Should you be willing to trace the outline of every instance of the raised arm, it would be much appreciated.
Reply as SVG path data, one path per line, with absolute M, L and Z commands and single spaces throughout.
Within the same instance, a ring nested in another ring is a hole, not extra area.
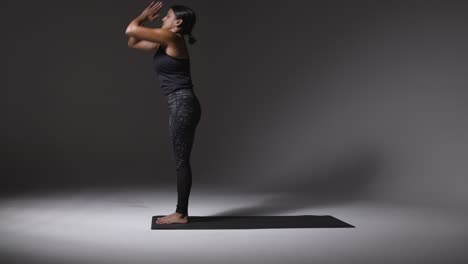
M 175 41 L 176 41 L 176 37 L 174 33 L 168 30 L 159 28 L 147 28 L 139 24 L 145 20 L 140 16 L 136 17 L 128 26 L 125 33 L 127 36 L 136 38 L 136 39 L 148 41 L 153 42 L 157 42 L 164 45 L 167 45 Z
M 156 50 L 160 47 L 160 43 L 154 42 L 139 39 L 135 38 L 137 37 L 129 36 L 128 41 L 128 47 L 131 48 L 145 51 L 149 51 L 151 52 Z
M 174 33 L 168 30 L 159 28 L 147 28 L 141 24 L 149 18 L 150 21 L 154 20 L 159 15 L 155 13 L 158 12 L 162 5 L 161 1 L 153 5 L 154 1 L 137 17 L 129 23 L 125 32 L 126 35 L 130 37 L 129 41 L 129 45 L 136 45 L 137 40 L 143 41 L 156 42 L 160 44 L 167 45 L 172 42 L 176 41 L 176 37 Z M 149 45 L 148 43 L 145 45 Z

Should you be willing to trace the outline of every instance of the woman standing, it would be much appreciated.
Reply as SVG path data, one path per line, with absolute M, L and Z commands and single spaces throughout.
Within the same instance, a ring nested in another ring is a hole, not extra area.
M 196 21 L 196 16 L 192 9 L 185 6 L 177 5 L 171 6 L 163 20 L 162 28 L 149 28 L 142 25 L 146 21 L 152 21 L 158 17 L 157 12 L 162 8 L 162 1 L 155 4 L 154 0 L 138 17 L 131 21 L 126 30 L 126 34 L 129 38 L 128 43 L 129 47 L 154 53 L 153 57 L 154 67 L 160 82 L 162 92 L 167 98 L 169 114 L 169 131 L 176 163 L 178 200 L 176 208 L 176 212 L 156 220 L 156 224 L 188 223 L 188 204 L 192 181 L 192 175 L 190 161 L 190 157 L 196 129 L 201 117 L 201 107 L 198 99 L 193 90 L 193 86 L 190 70 L 190 59 L 184 36 L 188 35 L 190 45 L 196 42 L 191 33 Z

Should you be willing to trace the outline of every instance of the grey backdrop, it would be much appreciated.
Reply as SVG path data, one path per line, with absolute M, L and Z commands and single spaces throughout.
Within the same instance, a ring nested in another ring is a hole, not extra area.
M 203 185 L 218 189 L 258 192 L 269 191 L 312 194 L 317 201 L 348 201 L 356 198 L 442 206 L 466 206 L 467 195 L 468 114 L 466 74 L 468 70 L 467 4 L 456 1 L 238 1 L 197 1 L 164 1 L 161 19 L 171 3 L 187 4 L 197 12 L 198 20 L 193 32 L 198 42 L 190 48 L 194 89 L 202 104 L 202 116 L 192 154 L 193 189 Z M 121 186 L 130 188 L 165 186 L 175 189 L 175 167 L 167 127 L 167 104 L 152 69 L 151 53 L 129 49 L 124 31 L 129 21 L 139 14 L 150 1 L 4 1 L 3 6 L 2 69 L 1 194 L 6 195 L 37 190 L 51 190 L 96 186 Z

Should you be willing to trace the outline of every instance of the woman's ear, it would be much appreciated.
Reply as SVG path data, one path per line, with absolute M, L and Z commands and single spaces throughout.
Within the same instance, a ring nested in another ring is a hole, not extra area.
M 176 22 L 176 26 L 179 27 L 180 27 L 180 26 L 183 22 L 183 20 L 181 19 L 177 19 Z

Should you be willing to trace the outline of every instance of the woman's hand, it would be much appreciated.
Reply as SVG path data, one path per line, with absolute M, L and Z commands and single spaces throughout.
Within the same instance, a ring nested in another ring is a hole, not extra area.
M 162 5 L 162 1 L 158 2 L 155 5 L 154 1 L 141 13 L 140 17 L 147 19 L 150 21 L 152 21 L 159 17 L 159 14 L 156 13 L 161 9 Z

